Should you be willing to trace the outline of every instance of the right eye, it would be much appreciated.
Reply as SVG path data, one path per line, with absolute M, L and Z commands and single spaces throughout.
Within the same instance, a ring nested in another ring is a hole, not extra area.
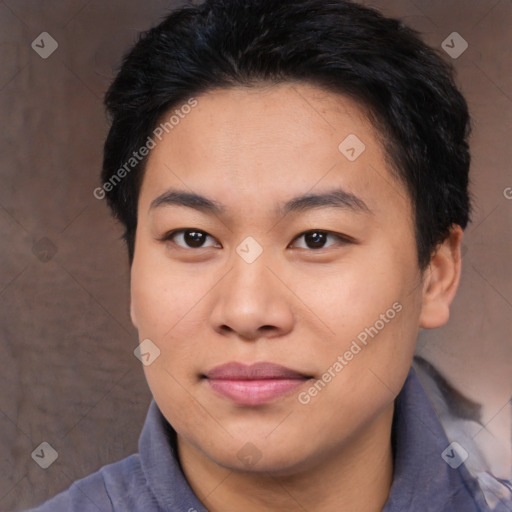
M 195 249 L 215 246 L 215 244 L 211 245 L 205 245 L 205 241 L 209 238 L 214 239 L 211 235 L 201 230 L 192 228 L 173 230 L 165 235 L 159 240 L 164 241 L 170 241 L 181 248 L 188 249 Z M 217 247 L 221 246 L 217 241 Z

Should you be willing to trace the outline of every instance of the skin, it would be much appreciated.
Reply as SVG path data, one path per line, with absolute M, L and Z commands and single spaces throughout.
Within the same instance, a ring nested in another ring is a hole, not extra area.
M 405 187 L 392 176 L 377 134 L 354 101 L 307 84 L 282 84 L 269 87 L 219 89 L 197 96 L 197 105 L 150 153 L 138 203 L 138 224 L 131 276 L 131 317 L 141 340 L 150 338 L 162 353 L 151 365 L 144 367 L 147 380 L 159 408 L 178 434 L 179 458 L 190 486 L 209 511 L 380 511 L 387 499 L 392 481 L 393 462 L 390 440 L 394 401 L 409 372 L 419 328 L 438 328 L 449 319 L 449 308 L 459 283 L 461 230 L 457 225 L 432 258 L 424 274 L 418 270 L 412 207 Z M 217 365 L 234 361 L 249 364 L 263 361 L 274 362 L 312 376 L 295 390 L 264 405 L 242 406 L 215 392 L 201 375 Z M 307 405 L 297 398 L 329 369 L 365 328 L 371 326 L 398 301 L 402 308 Z M 325 192 L 339 187 L 363 200 L 372 213 L 331 206 L 277 215 L 274 208 L 298 195 Z M 225 206 L 225 214 L 214 215 L 176 204 L 150 208 L 151 203 L 170 188 L 201 194 Z M 365 151 L 354 161 L 349 161 L 337 147 L 351 133 L 365 143 Z M 253 263 L 247 263 L 235 250 L 248 235 L 254 238 L 264 251 Z M 191 247 L 181 233 L 162 241 L 167 232 L 189 228 L 206 232 L 203 247 Z M 314 229 L 331 232 L 323 248 L 315 248 L 302 233 Z M 247 443 L 254 458 L 254 464 L 236 455 Z

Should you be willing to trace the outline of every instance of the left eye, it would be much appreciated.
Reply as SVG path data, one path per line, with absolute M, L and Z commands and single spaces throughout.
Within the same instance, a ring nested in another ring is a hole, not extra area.
M 338 242 L 346 243 L 350 242 L 340 235 L 333 234 L 327 231 L 315 230 L 310 230 L 298 236 L 294 241 L 304 239 L 304 244 L 298 248 L 313 249 L 320 249 L 334 245 L 336 242 L 326 245 L 326 241 L 330 238 L 337 239 Z

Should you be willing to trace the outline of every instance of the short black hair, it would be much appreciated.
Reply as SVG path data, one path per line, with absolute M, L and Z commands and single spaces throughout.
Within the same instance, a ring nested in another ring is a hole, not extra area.
M 133 152 L 144 146 L 162 118 L 174 106 L 187 103 L 192 97 L 218 88 L 253 87 L 258 84 L 307 83 L 350 97 L 362 107 L 380 135 L 386 157 L 397 177 L 405 185 L 413 204 L 418 263 L 421 270 L 426 268 L 435 249 L 445 240 L 454 223 L 464 229 L 468 223 L 471 207 L 468 190 L 470 118 L 466 101 L 455 84 L 453 67 L 435 50 L 424 43 L 418 32 L 406 26 L 398 19 L 386 17 L 376 10 L 350 1 L 336 0 L 207 0 L 199 5 L 186 5 L 172 12 L 159 24 L 141 35 L 134 46 L 124 57 L 119 72 L 105 95 L 105 105 L 112 125 L 105 142 L 102 179 L 108 203 L 117 219 L 124 225 L 130 264 L 133 260 L 137 219 L 137 202 L 147 157 L 133 162 Z M 131 158 L 133 166 L 127 169 L 126 164 Z

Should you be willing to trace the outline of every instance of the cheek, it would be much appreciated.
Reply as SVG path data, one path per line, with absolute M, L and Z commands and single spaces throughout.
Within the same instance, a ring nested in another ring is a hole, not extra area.
M 187 322 L 194 312 L 194 306 L 207 291 L 207 284 L 182 266 L 172 265 L 169 260 L 152 257 L 149 252 L 137 255 L 132 265 L 131 274 L 131 306 L 139 331 L 139 335 L 163 341 L 170 337 Z
M 407 279 L 403 270 L 397 269 L 382 258 L 379 266 L 367 261 L 363 257 L 344 260 L 324 272 L 317 272 L 313 275 L 302 272 L 296 273 L 293 279 L 293 290 L 316 315 L 321 322 L 330 328 L 330 338 L 334 339 L 355 335 L 359 331 L 378 320 L 381 314 L 385 313 L 403 294 L 403 284 Z
M 139 340 L 149 339 L 160 349 L 160 354 L 155 363 L 144 367 L 146 378 L 155 397 L 163 394 L 168 397 L 162 399 L 181 403 L 186 397 L 181 397 L 183 390 L 180 385 L 190 381 L 191 377 L 200 371 L 198 356 L 204 352 L 202 331 L 207 323 L 202 300 L 214 284 L 211 275 L 200 275 L 191 268 L 174 264 L 158 255 L 152 255 L 148 252 L 137 255 L 134 259 L 131 276 L 131 294 L 132 310 L 138 330 Z
M 346 389 L 359 381 L 363 372 L 371 368 L 389 383 L 391 388 L 400 387 L 401 379 L 405 377 L 413 356 L 418 330 L 418 322 L 421 306 L 420 288 L 410 293 L 416 274 L 415 259 L 405 262 L 393 257 L 391 250 L 387 255 L 381 252 L 377 261 L 372 258 L 362 256 L 356 260 L 346 261 L 323 275 L 297 277 L 295 290 L 299 297 L 305 297 L 307 306 L 315 315 L 308 315 L 316 325 L 315 333 L 326 341 L 322 354 L 318 353 L 319 369 L 329 369 L 336 361 L 338 356 L 350 351 L 348 364 L 343 370 L 344 377 L 335 380 Z
M 166 263 L 162 265 L 153 257 L 150 262 L 149 255 L 140 254 L 134 260 L 131 273 L 131 297 L 133 314 L 137 323 L 139 340 L 150 339 L 160 350 L 159 356 L 152 364 L 143 367 L 147 382 L 155 399 L 168 418 L 179 425 L 184 422 L 180 417 L 180 411 L 185 409 L 194 411 L 194 401 L 189 393 L 182 391 L 190 382 L 190 377 L 199 371 L 197 357 L 201 350 L 197 328 L 202 325 L 197 316 L 199 309 L 194 307 L 204 293 L 200 280 L 194 279 Z M 194 412 L 190 421 L 198 421 Z

